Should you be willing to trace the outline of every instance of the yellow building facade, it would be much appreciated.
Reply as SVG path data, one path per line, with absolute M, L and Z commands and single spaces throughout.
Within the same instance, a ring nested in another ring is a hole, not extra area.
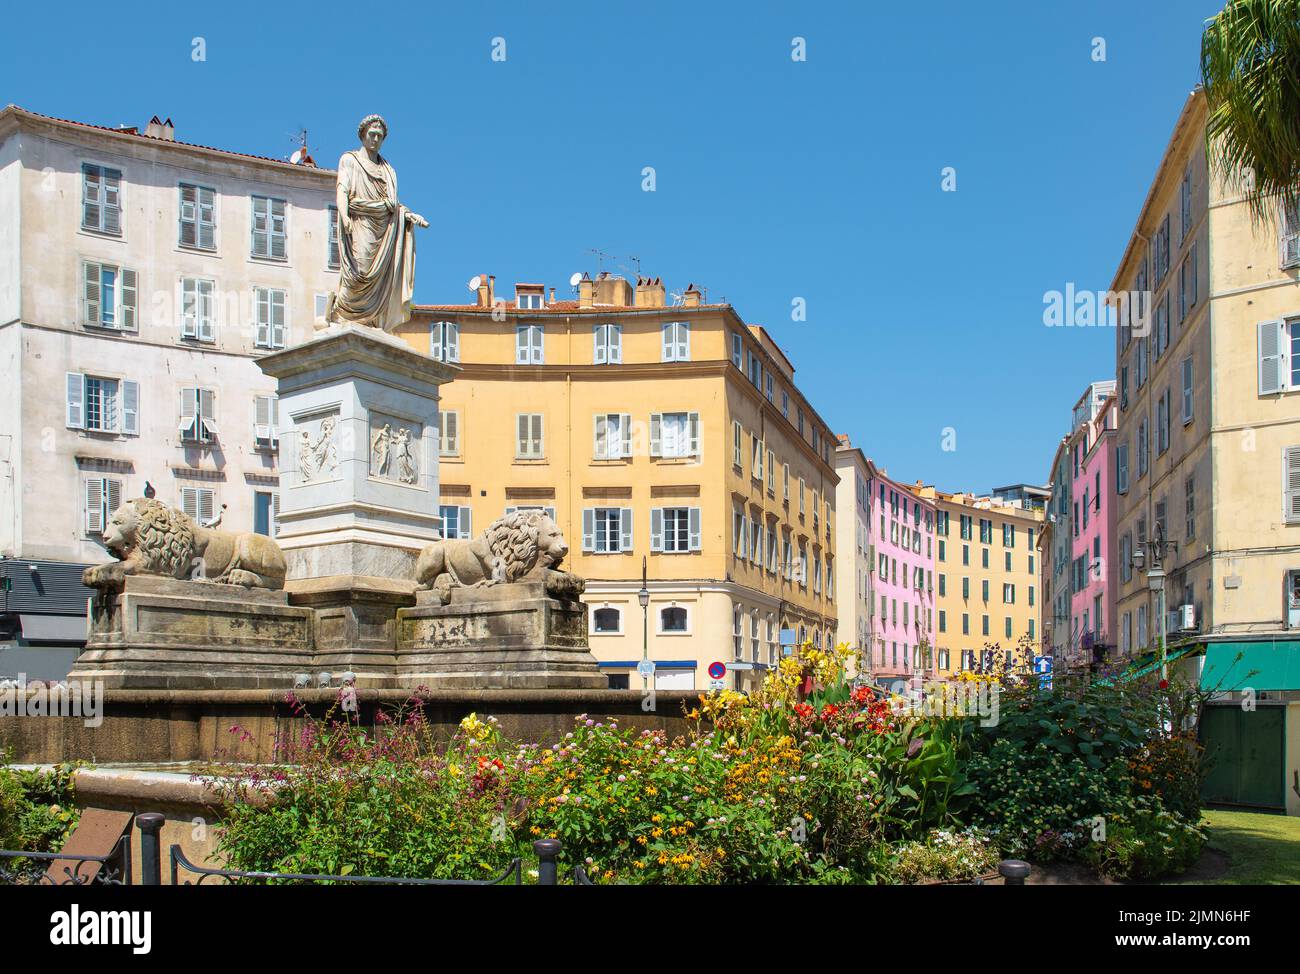
M 415 348 L 461 367 L 455 380 L 442 388 L 440 469 L 443 530 L 448 537 L 470 537 L 515 507 L 544 508 L 554 517 L 572 548 L 566 567 L 587 579 L 590 645 L 614 687 L 640 688 L 643 641 L 656 668 L 649 685 L 665 689 L 750 688 L 780 656 L 782 639 L 826 645 L 835 634 L 834 441 L 825 424 L 794 384 L 794 369 L 764 329 L 745 324 L 729 304 L 706 304 L 693 286 L 671 307 L 661 281 L 601 276 L 580 282 L 578 301 L 558 301 L 540 285 L 519 284 L 511 298 L 497 298 L 491 277 L 478 278 L 475 304 L 416 306 L 412 320 L 396 332 Z M 644 561 L 649 601 L 644 613 L 638 600 Z M 721 682 L 707 674 L 712 662 L 728 669 Z
M 1028 664 L 1042 641 L 1042 612 L 1039 541 L 1044 515 L 1042 511 L 997 498 L 945 492 L 918 485 L 916 494 L 934 503 L 937 516 L 935 569 L 937 618 L 934 632 L 936 671 L 941 678 L 976 669 L 1003 671 L 1009 661 L 1017 669 Z

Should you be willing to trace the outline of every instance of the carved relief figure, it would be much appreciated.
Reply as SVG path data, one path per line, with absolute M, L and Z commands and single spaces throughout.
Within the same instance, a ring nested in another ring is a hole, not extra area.
M 125 502 L 111 516 L 102 535 L 103 545 L 119 560 L 85 569 L 82 582 L 89 587 L 104 589 L 120 587 L 126 575 L 150 575 L 238 585 L 253 588 L 282 589 L 287 567 L 280 546 L 269 537 L 251 532 L 227 532 L 197 525 L 188 515 L 155 499 L 139 498 Z
M 559 599 L 574 600 L 585 590 L 585 581 L 580 577 L 558 569 L 569 549 L 557 524 L 546 513 L 535 510 L 523 510 L 511 513 L 492 523 L 478 538 L 471 540 L 442 540 L 431 543 L 422 550 L 417 563 L 416 580 L 420 589 L 433 589 L 444 604 L 448 601 L 452 587 L 483 587 L 501 583 L 537 580 L 544 581 L 547 594 Z
M 298 446 L 298 466 L 300 478 L 304 482 L 311 481 L 317 474 L 311 445 L 310 434 L 306 429 L 301 429 Z
M 390 446 L 391 428 L 390 424 L 385 424 L 382 429 L 375 432 L 372 437 L 371 452 L 371 474 L 375 476 L 386 477 L 390 466 Z
M 338 291 L 331 296 L 326 318 L 332 323 L 341 319 L 388 330 L 409 319 L 413 290 L 415 254 L 414 227 L 428 227 L 427 221 L 398 202 L 396 172 L 379 151 L 389 132 L 385 120 L 377 114 L 365 117 L 357 129 L 361 147 L 343 154 L 339 163 L 336 195 L 341 266 Z
M 398 433 L 395 441 L 396 455 L 395 463 L 397 479 L 406 484 L 415 484 L 418 472 L 413 452 L 413 447 L 410 430 L 406 428 L 401 428 Z
M 301 480 L 305 482 L 333 477 L 337 474 L 338 456 L 334 436 L 337 421 L 336 417 L 330 416 L 322 420 L 317 439 L 313 442 L 308 430 L 301 429 L 298 452 L 299 456 L 298 464 Z
M 418 482 L 418 468 L 412 431 L 404 427 L 394 431 L 387 422 L 382 428 L 373 432 L 371 440 L 370 472 L 373 476 L 413 485 Z

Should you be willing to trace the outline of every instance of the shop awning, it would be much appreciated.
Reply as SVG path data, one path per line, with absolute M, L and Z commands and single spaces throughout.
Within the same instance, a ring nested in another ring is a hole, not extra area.
M 1258 691 L 1300 690 L 1300 640 L 1264 640 L 1214 643 L 1208 647 L 1201 678 L 1201 688 L 1207 690 L 1231 691 L 1248 688 Z
M 1127 669 L 1114 676 L 1095 681 L 1095 685 L 1108 686 L 1118 680 L 1121 683 L 1136 679 L 1159 670 L 1161 665 L 1159 654 L 1153 653 L 1135 662 Z M 1171 664 L 1175 661 L 1202 648 L 1200 643 L 1170 650 L 1166 657 L 1166 665 Z

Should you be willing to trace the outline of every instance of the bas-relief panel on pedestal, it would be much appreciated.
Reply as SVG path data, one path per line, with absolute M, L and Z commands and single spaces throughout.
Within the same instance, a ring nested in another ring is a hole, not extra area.
M 339 462 L 337 436 L 338 430 L 338 417 L 336 413 L 294 418 L 297 434 L 298 486 L 337 479 Z
M 372 413 L 370 420 L 370 449 L 369 474 L 373 478 L 414 486 L 418 485 L 420 470 L 419 454 L 423 440 L 422 424 L 395 419 Z

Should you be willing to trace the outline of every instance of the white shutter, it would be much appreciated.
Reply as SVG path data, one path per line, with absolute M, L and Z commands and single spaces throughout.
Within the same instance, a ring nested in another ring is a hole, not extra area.
M 212 342 L 215 338 L 215 295 L 214 282 L 203 280 L 198 282 L 198 305 L 197 309 L 198 327 L 198 336 L 200 340 Z
M 255 401 L 255 415 L 254 432 L 255 440 L 268 440 L 272 438 L 271 427 L 271 396 L 256 396 Z
M 139 435 L 139 385 L 137 381 L 125 380 L 121 384 L 122 397 L 121 432 L 126 435 Z
M 1293 523 L 1300 522 L 1300 447 L 1294 447 L 1285 448 L 1284 455 L 1284 496 L 1285 506 L 1284 515 L 1286 523 Z
M 94 534 L 102 533 L 104 522 L 103 510 L 104 504 L 104 478 L 91 478 L 86 481 L 85 496 L 85 523 L 87 533 Z
M 607 443 L 608 439 L 608 431 L 606 425 L 606 416 L 597 413 L 594 417 L 593 430 L 593 456 L 597 459 L 603 459 L 607 457 L 608 453 Z
M 472 530 L 472 512 L 470 506 L 460 506 L 458 512 L 458 529 L 462 538 L 468 539 L 473 537 Z
M 688 508 L 688 519 L 689 547 L 691 551 L 700 551 L 702 547 L 701 540 L 701 509 L 697 507 Z
M 663 455 L 662 446 L 662 414 L 652 412 L 650 420 L 650 457 L 660 457 Z
M 196 519 L 198 513 L 197 496 L 197 492 L 195 488 L 187 487 L 181 487 L 181 511 L 192 519 Z
M 700 414 L 697 412 L 688 413 L 688 432 L 687 430 L 688 441 L 687 448 L 689 456 L 696 457 L 700 456 Z
M 84 307 L 83 318 L 85 323 L 91 325 L 99 325 L 101 321 L 101 298 L 100 281 L 101 269 L 99 263 L 89 262 L 83 262 L 83 289 Z
M 271 224 L 270 228 L 271 250 L 271 256 L 278 259 L 284 259 L 286 255 L 286 242 L 285 223 L 286 205 L 283 199 L 271 199 L 270 204 L 270 210 Z
M 269 346 L 271 340 L 270 309 L 270 290 L 263 288 L 255 288 L 256 324 L 257 331 L 256 342 L 259 346 Z
M 280 496 L 278 492 L 271 493 L 271 536 L 274 537 L 278 535 L 279 528 L 280 504 Z
M 83 226 L 97 230 L 102 228 L 101 191 L 101 183 L 99 166 L 83 166 Z
M 593 364 L 606 364 L 608 360 L 607 349 L 607 341 L 606 326 L 598 324 L 593 327 Z
M 107 233 L 120 234 L 121 230 L 120 209 L 120 173 L 114 170 L 104 169 L 102 172 L 103 228 Z
M 630 414 L 620 414 L 620 433 L 621 437 L 620 456 L 626 458 L 632 457 L 631 440 L 631 427 Z
M 519 457 L 524 457 L 528 455 L 528 414 L 517 414 L 516 431 L 517 440 L 516 447 L 516 455 Z
M 196 410 L 197 390 L 190 388 L 181 388 L 180 393 L 180 421 L 178 427 L 179 432 L 183 439 L 192 439 L 197 438 L 198 432 L 196 428 Z
M 80 429 L 84 427 L 84 378 L 82 374 L 68 372 L 66 376 L 66 424 L 69 428 Z
M 215 495 L 211 489 L 201 488 L 196 490 L 198 505 L 198 519 L 200 523 L 205 525 L 213 520 L 215 512 Z
M 446 348 L 445 361 L 450 362 L 459 362 L 459 323 L 451 322 L 444 323 L 445 333 L 445 342 Z
M 529 364 L 530 360 L 529 341 L 529 330 L 527 326 L 518 326 L 516 329 L 516 364 Z
M 198 307 L 197 280 L 190 278 L 184 278 L 181 283 L 181 301 L 182 337 L 189 338 L 198 338 Z
M 215 408 L 214 404 L 215 396 L 214 390 L 206 389 L 198 389 L 198 395 L 199 415 L 202 421 L 201 438 L 210 439 L 216 435 L 217 429 L 215 422 Z
M 1257 327 L 1258 339 L 1258 362 L 1259 394 L 1264 395 L 1282 392 L 1289 386 L 1289 378 L 1286 367 L 1287 356 L 1285 350 L 1285 323 L 1280 320 L 1259 322 Z
M 673 323 L 666 323 L 662 328 L 662 338 L 661 357 L 663 361 L 671 361 L 674 357 L 675 352 L 674 329 L 675 327 Z
M 458 412 L 441 412 L 439 416 L 441 428 L 442 452 L 448 455 L 455 455 L 459 454 L 458 425 Z
M 531 352 L 531 360 L 532 364 L 544 364 L 544 331 L 542 326 L 536 325 L 529 328 Z
M 116 479 L 105 479 L 105 498 L 106 502 L 104 512 L 105 520 L 122 505 L 123 483 Z
M 609 362 L 612 364 L 621 364 L 621 325 L 610 325 L 609 340 Z
M 629 508 L 622 508 L 620 522 L 620 543 L 619 550 L 623 552 L 629 552 L 633 550 L 633 509 Z
M 442 361 L 444 357 L 444 341 L 443 337 L 444 333 L 444 323 L 440 321 L 436 321 L 431 324 L 430 355 L 436 360 Z
M 270 308 L 271 314 L 270 327 L 271 346 L 277 348 L 285 347 L 286 305 L 286 291 L 276 289 L 270 292 Z
M 582 550 L 585 552 L 593 552 L 595 545 L 595 512 L 593 508 L 584 508 L 582 514 Z
M 650 512 L 651 533 L 650 544 L 650 548 L 651 552 L 661 552 L 663 549 L 663 529 L 664 513 L 662 508 L 654 507 Z
M 120 327 L 126 330 L 137 330 L 137 276 L 134 270 L 126 268 L 121 268 L 119 278 L 119 297 Z
M 1189 422 L 1193 416 L 1193 359 L 1189 356 L 1182 362 L 1182 422 Z

